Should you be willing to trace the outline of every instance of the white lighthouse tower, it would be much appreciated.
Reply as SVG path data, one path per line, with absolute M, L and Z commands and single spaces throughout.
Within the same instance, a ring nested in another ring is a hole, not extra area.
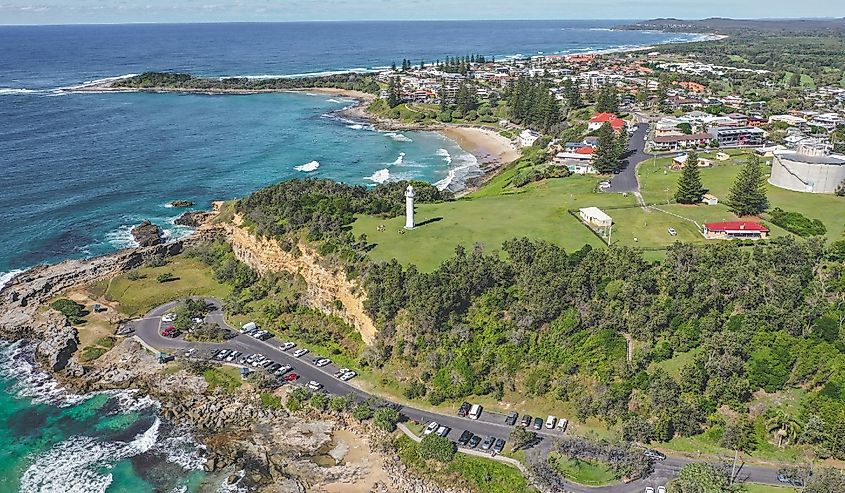
M 405 229 L 409 230 L 415 228 L 414 211 L 414 200 L 415 194 L 412 186 L 409 184 L 405 192 L 406 204 L 406 218 Z

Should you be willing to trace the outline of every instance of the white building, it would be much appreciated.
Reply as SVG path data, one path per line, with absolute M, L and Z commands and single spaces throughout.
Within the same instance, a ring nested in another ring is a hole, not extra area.
M 839 186 L 845 183 L 845 156 L 830 154 L 826 146 L 819 144 L 806 143 L 800 145 L 796 151 L 775 151 L 772 166 L 772 171 L 769 181 L 772 185 L 782 188 L 801 192 L 820 193 L 834 193 Z
M 531 147 L 539 139 L 540 135 L 537 133 L 529 129 L 525 129 L 520 133 L 518 137 L 519 145 L 522 147 Z
M 596 207 L 588 207 L 579 209 L 579 216 L 585 223 L 594 225 L 600 227 L 610 227 L 612 224 L 612 218 L 600 209 Z
M 409 230 L 415 228 L 414 209 L 414 200 L 415 194 L 412 186 L 409 184 L 405 192 L 406 204 L 406 218 L 405 229 Z

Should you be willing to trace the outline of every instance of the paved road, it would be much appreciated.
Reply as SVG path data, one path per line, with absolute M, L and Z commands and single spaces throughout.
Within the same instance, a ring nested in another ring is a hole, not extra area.
M 241 334 L 226 323 L 220 304 L 217 300 L 207 299 L 214 308 L 205 319 L 236 333 L 235 337 L 223 343 L 207 343 L 191 342 L 178 338 L 167 338 L 159 335 L 163 326 L 161 317 L 176 306 L 176 301 L 158 307 L 134 323 L 135 335 L 147 345 L 160 350 L 176 351 L 177 355 L 189 349 L 196 349 L 196 353 L 207 356 L 220 349 L 233 349 L 248 355 L 254 353 L 261 354 L 279 363 L 293 366 L 293 371 L 300 375 L 300 383 L 314 380 L 323 384 L 325 392 L 337 395 L 352 394 L 362 401 L 372 396 L 350 383 L 340 381 L 332 375 L 339 369 L 333 364 L 319 368 L 310 363 L 317 355 L 309 353 L 300 358 L 296 358 L 288 352 L 282 351 L 279 347 L 283 342 L 274 338 L 263 342 L 250 336 Z M 423 423 L 435 421 L 452 429 L 447 436 L 455 441 L 464 429 L 483 437 L 493 436 L 507 440 L 513 427 L 505 425 L 505 415 L 485 410 L 478 420 L 436 413 L 407 406 L 396 405 L 401 414 L 412 420 Z M 645 479 L 626 484 L 620 484 L 603 487 L 589 487 L 571 483 L 567 487 L 570 493 L 642 493 L 646 486 L 664 485 L 677 474 L 684 465 L 693 460 L 671 457 L 664 461 L 656 463 L 653 474 Z M 772 484 L 777 484 L 776 470 L 762 467 L 747 467 L 741 469 L 737 476 L 740 480 Z M 551 449 L 555 438 L 564 435 L 557 430 L 544 429 L 538 432 L 539 443 L 533 447 L 541 453 Z
M 605 192 L 618 193 L 626 192 L 631 193 L 639 191 L 639 184 L 637 179 L 636 170 L 638 164 L 646 160 L 650 159 L 650 155 L 645 153 L 645 138 L 648 132 L 648 124 L 644 123 L 640 123 L 635 131 L 630 138 L 630 152 L 624 163 L 624 167 L 619 174 L 615 174 L 610 181 L 610 187 L 604 190 Z

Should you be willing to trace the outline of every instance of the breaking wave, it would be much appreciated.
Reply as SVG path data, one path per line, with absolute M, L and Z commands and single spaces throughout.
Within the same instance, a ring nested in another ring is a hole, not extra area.
M 400 152 L 398 157 L 397 158 L 393 163 L 393 165 L 399 165 L 403 164 L 406 154 L 404 152 Z
M 394 132 L 388 132 L 384 134 L 393 140 L 399 142 L 413 142 L 413 140 L 403 134 Z
M 295 170 L 303 172 L 312 172 L 316 170 L 320 167 L 320 162 L 316 161 L 311 161 L 307 163 L 294 167 Z
M 364 179 L 371 181 L 375 183 L 380 184 L 387 182 L 391 177 L 389 169 L 382 169 L 377 171 Z

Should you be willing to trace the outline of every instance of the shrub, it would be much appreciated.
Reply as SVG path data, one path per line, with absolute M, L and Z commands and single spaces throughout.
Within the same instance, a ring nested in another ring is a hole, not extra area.
M 271 409 L 281 409 L 282 405 L 280 397 L 274 394 L 267 392 L 262 392 L 260 395 L 261 401 L 264 406 Z
M 168 262 L 167 258 L 161 255 L 154 255 L 145 262 L 145 266 L 150 267 L 161 267 L 166 266 Z
M 321 393 L 316 393 L 311 396 L 309 403 L 311 407 L 317 410 L 325 411 L 329 406 L 330 399 L 328 395 Z
M 374 424 L 385 431 L 392 432 L 396 429 L 396 424 L 399 420 L 400 417 L 399 412 L 392 408 L 388 407 L 382 407 L 375 411 L 373 418 Z
M 432 459 L 444 463 L 449 462 L 454 458 L 456 451 L 455 444 L 446 438 L 434 434 L 430 434 L 424 436 L 419 444 L 418 451 L 419 456 L 426 460 Z
M 132 270 L 127 273 L 126 276 L 128 280 L 133 281 L 144 279 L 146 276 L 144 275 L 140 272 L 136 270 Z
M 779 208 L 775 208 L 770 212 L 771 222 L 793 233 L 803 237 L 817 236 L 824 235 L 827 231 L 825 226 L 820 220 L 808 218 L 798 212 L 790 211 L 785 211 Z
M 352 412 L 352 416 L 359 421 L 364 421 L 369 419 L 373 417 L 374 413 L 373 409 L 369 404 L 365 403 L 361 403 L 354 408 Z
M 177 279 L 172 273 L 168 272 L 160 274 L 156 278 L 156 280 L 160 283 L 165 283 L 173 281 Z
M 83 349 L 80 359 L 82 362 L 86 362 L 94 360 L 98 358 L 108 351 L 107 349 L 99 347 L 89 346 Z
M 50 304 L 51 307 L 61 313 L 73 324 L 77 324 L 82 322 L 82 318 L 87 314 L 84 305 L 80 304 L 69 299 L 59 299 Z

